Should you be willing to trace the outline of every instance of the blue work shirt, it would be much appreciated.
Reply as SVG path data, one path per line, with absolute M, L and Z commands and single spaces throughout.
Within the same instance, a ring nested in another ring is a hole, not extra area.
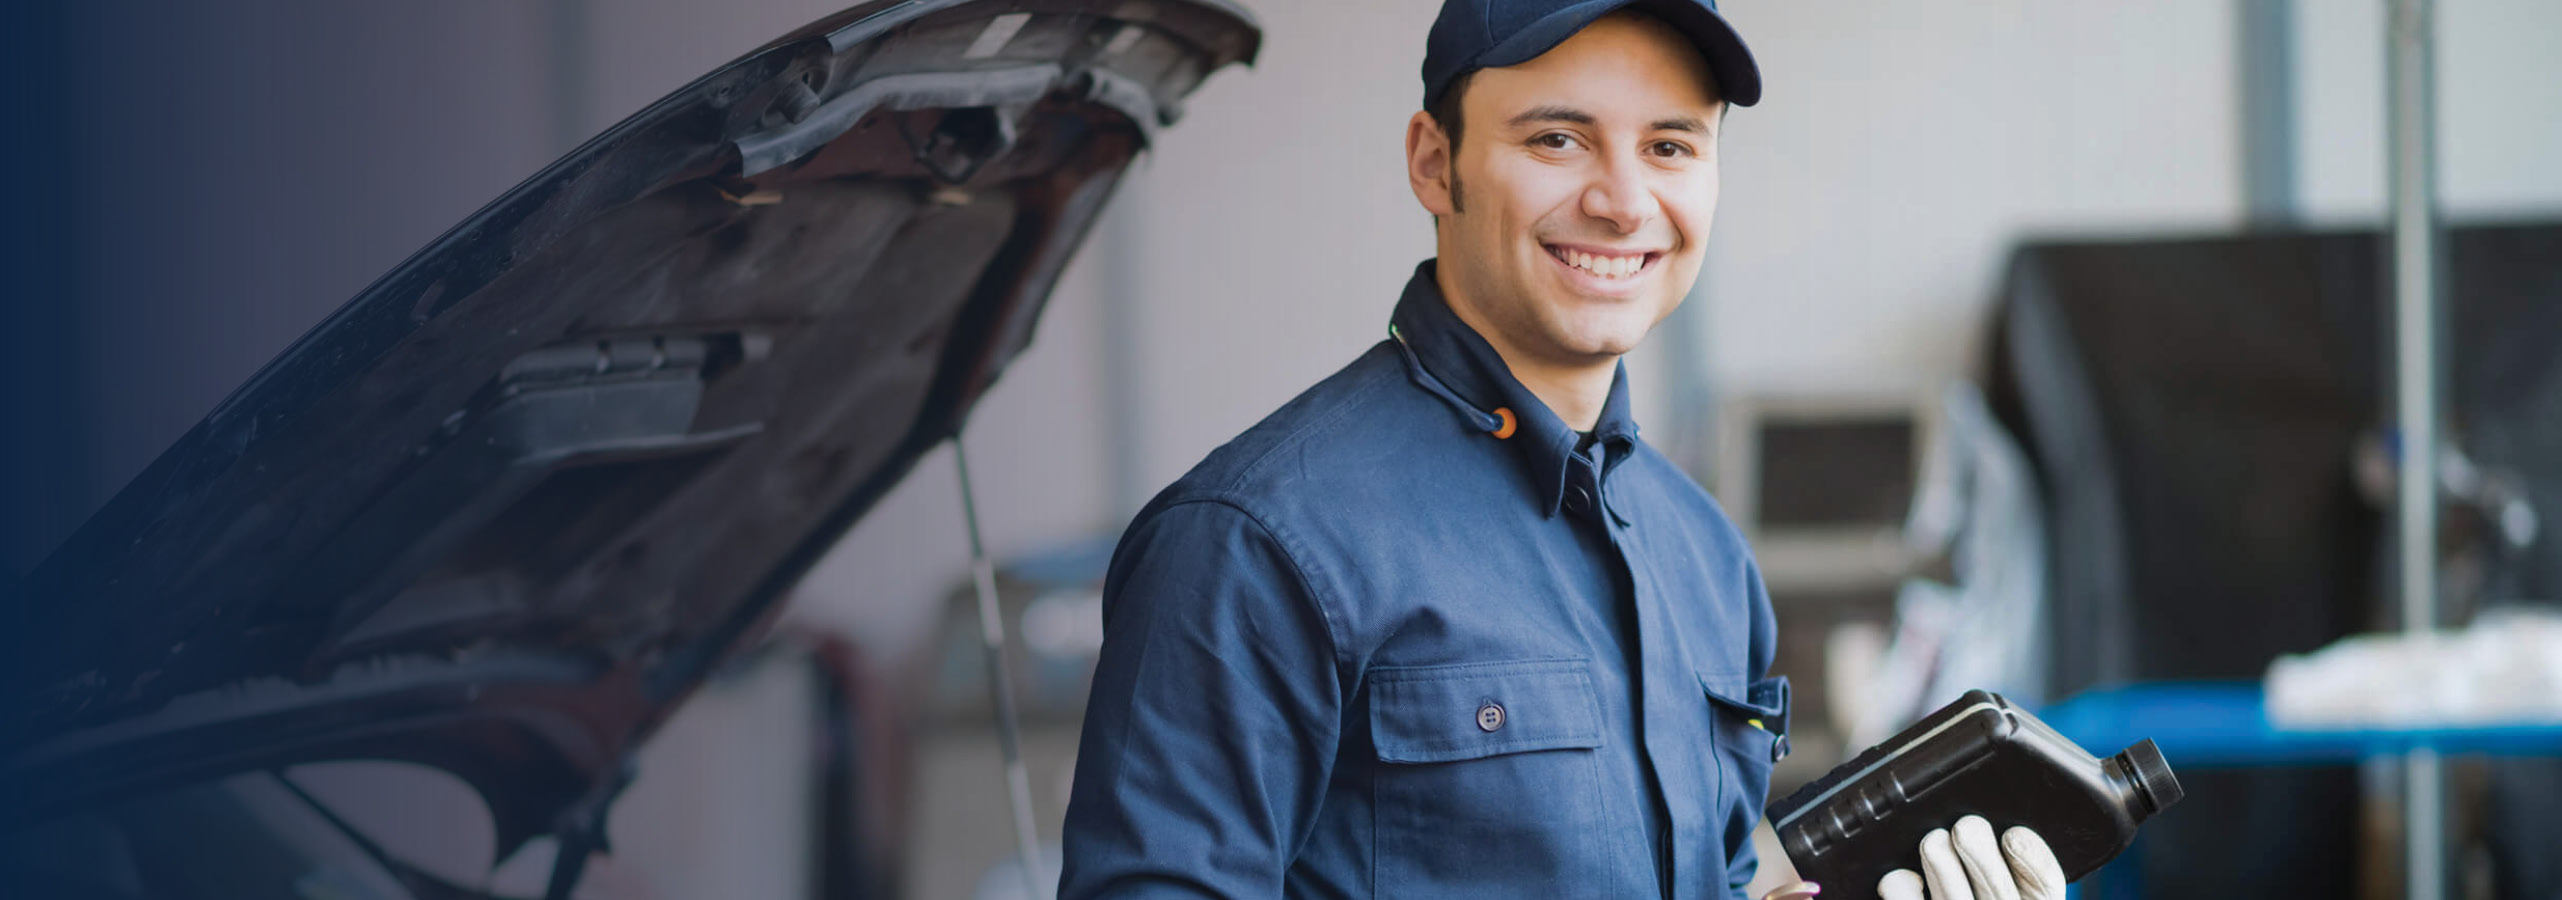
M 1773 612 L 1743 539 L 1708 494 L 1636 434 L 1622 367 L 1587 442 L 1516 381 L 1494 349 L 1448 309 L 1427 260 L 1407 285 L 1387 339 L 1216 451 L 1142 510 L 1120 542 L 1105 582 L 1105 631 L 1066 817 L 1061 897 L 1738 897 L 1757 864 L 1748 836 L 1762 815 L 1771 765 L 1784 750 L 1786 681 L 1764 677 L 1775 653 Z

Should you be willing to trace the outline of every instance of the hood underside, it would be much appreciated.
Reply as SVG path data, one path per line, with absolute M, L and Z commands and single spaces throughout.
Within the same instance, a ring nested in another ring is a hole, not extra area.
M 184 436 L 35 571 L 12 612 L 21 643 L 0 667 L 10 699 L 0 769 L 14 812 L 37 818 L 209 776 L 320 759 L 389 758 L 429 763 L 471 780 L 496 813 L 503 850 L 608 801 L 630 750 L 705 676 L 761 633 L 785 592 L 926 450 L 949 436 L 1030 334 L 1052 284 L 1134 155 L 1210 71 L 1251 58 L 1260 36 L 1243 12 L 1214 0 L 918 1 L 857 6 L 716 70 L 603 134 L 468 219 L 337 311 Z

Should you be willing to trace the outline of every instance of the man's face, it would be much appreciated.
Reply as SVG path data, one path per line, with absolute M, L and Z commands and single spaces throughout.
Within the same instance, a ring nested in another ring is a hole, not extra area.
M 1455 155 L 1431 117 L 1419 113 L 1408 134 L 1409 171 L 1419 200 L 1438 217 L 1439 271 L 1455 309 L 1512 360 L 1581 368 L 1613 359 L 1629 350 L 1687 295 L 1701 264 L 1719 190 L 1716 141 L 1722 107 L 1704 60 L 1687 40 L 1653 18 L 1623 13 L 1604 17 L 1543 55 L 1519 65 L 1478 71 L 1463 88 L 1462 139 Z

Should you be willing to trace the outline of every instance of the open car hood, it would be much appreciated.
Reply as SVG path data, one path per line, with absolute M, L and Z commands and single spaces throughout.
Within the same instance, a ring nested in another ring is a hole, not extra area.
M 368 288 L 251 379 L 142 473 L 31 574 L 11 615 L 20 646 L 0 663 L 9 703 L 0 731 L 0 806 L 35 819 L 215 775 L 322 759 L 385 758 L 432 764 L 470 781 L 492 807 L 503 854 L 532 836 L 601 819 L 634 747 L 716 666 L 754 641 L 794 582 L 932 446 L 948 437 L 1030 335 L 1049 289 L 1133 156 L 1209 72 L 1254 55 L 1260 34 L 1242 10 L 1215 0 L 913 0 L 866 4 L 825 19 L 716 70 L 609 130 L 498 199 Z

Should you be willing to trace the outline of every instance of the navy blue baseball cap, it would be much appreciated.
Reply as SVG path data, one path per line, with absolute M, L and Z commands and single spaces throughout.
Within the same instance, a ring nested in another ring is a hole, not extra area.
M 1761 83 L 1756 63 L 1737 32 L 1716 12 L 1714 0 L 1446 0 L 1428 36 L 1423 68 L 1424 104 L 1427 108 L 1462 74 L 1480 69 L 1517 65 L 1545 53 L 1601 17 L 1627 7 L 1649 12 L 1688 37 L 1701 51 L 1726 102 L 1738 106 L 1752 106 L 1760 99 Z

